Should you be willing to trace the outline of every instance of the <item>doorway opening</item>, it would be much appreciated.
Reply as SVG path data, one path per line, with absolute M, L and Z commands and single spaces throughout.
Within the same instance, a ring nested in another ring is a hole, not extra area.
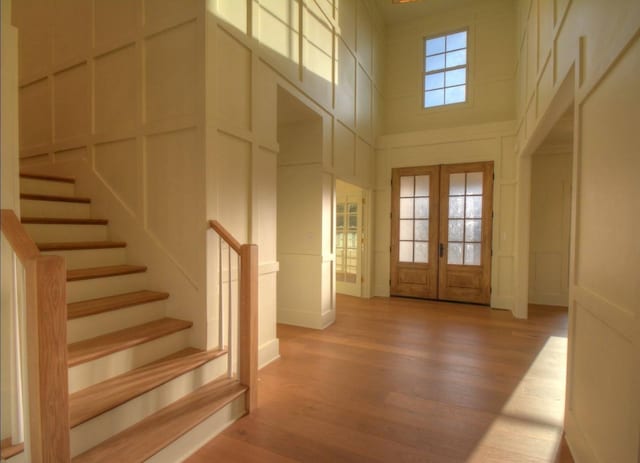
M 529 253 L 529 279 L 528 300 L 529 304 L 568 307 L 569 300 L 569 274 L 570 252 L 571 208 L 574 109 L 572 105 L 556 123 L 541 144 L 532 155 L 531 164 L 531 199 Z
M 493 161 L 483 162 L 421 167 L 397 168 L 392 170 L 391 289 L 392 295 L 475 303 L 489 305 L 491 289 L 491 253 L 493 186 Z
M 336 236 L 335 243 L 336 293 L 362 297 L 362 288 L 364 280 L 364 268 L 363 263 L 364 259 L 365 233 L 365 191 L 359 187 L 336 179 Z

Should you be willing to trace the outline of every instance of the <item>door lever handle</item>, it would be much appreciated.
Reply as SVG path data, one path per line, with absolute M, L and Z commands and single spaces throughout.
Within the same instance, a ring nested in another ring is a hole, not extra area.
M 444 245 L 445 244 L 441 243 L 439 245 L 439 257 L 443 257 L 444 253 Z

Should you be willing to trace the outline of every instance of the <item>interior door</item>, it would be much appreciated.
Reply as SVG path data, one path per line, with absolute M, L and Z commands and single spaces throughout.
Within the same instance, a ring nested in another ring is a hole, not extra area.
M 395 295 L 486 304 L 490 303 L 490 284 L 493 166 L 492 162 L 392 169 L 391 244 L 391 294 Z
M 439 166 L 392 169 L 392 222 L 391 239 L 392 243 L 391 254 L 392 259 L 391 272 L 391 294 L 396 295 L 426 298 L 437 298 L 438 288 L 438 226 Z
M 440 217 L 439 284 L 438 299 L 490 304 L 490 297 L 492 212 L 493 162 L 463 164 L 441 166 L 440 185 Z

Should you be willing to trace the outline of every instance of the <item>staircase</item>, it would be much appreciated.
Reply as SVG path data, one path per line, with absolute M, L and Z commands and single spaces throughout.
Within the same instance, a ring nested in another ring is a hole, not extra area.
M 145 265 L 127 260 L 127 242 L 109 240 L 109 220 L 91 218 L 91 199 L 76 196 L 74 179 L 22 173 L 21 178 L 21 221 L 42 254 L 63 255 L 67 265 L 67 316 L 69 403 L 72 462 L 104 462 L 179 461 L 201 444 L 229 423 L 246 412 L 244 400 L 247 388 L 227 373 L 227 352 L 222 349 L 204 351 L 189 346 L 188 341 L 192 322 L 166 317 L 166 302 L 171 294 L 148 286 Z

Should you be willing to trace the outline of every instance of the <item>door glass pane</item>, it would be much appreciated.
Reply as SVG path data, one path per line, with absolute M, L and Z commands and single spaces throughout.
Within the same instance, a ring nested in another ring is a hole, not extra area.
M 352 229 L 357 229 L 357 224 L 358 220 L 357 215 L 349 215 L 349 228 Z
M 449 180 L 449 195 L 465 195 L 465 173 L 456 173 L 450 175 Z
M 413 241 L 400 241 L 399 246 L 399 262 L 413 262 Z
M 415 196 L 429 196 L 429 192 L 430 178 L 428 175 L 424 175 L 415 177 Z
M 466 205 L 465 218 L 482 218 L 482 196 L 468 196 L 466 199 Z
M 415 218 L 429 218 L 429 198 L 415 198 Z
M 482 220 L 465 220 L 465 237 L 464 241 L 469 242 L 481 242 L 481 228 Z
M 463 252 L 462 243 L 453 243 L 449 242 L 448 245 L 448 264 L 462 264 L 463 261 L 462 256 Z
M 414 253 L 414 261 L 417 263 L 428 263 L 428 242 L 415 242 Z
M 399 235 L 400 240 L 413 240 L 413 220 L 400 220 L 400 231 Z
M 410 219 L 414 217 L 414 206 L 413 208 L 414 198 L 400 198 L 400 218 Z
M 400 176 L 400 197 L 412 197 L 414 194 L 414 176 Z
M 352 202 L 348 204 L 348 212 L 351 214 L 357 214 L 358 208 L 358 203 L 354 203 Z
M 465 243 L 464 258 L 464 265 L 480 265 L 480 261 L 481 245 L 480 243 Z
M 464 197 L 449 197 L 449 218 L 464 218 Z
M 463 228 L 464 220 L 449 220 L 448 225 L 448 241 L 458 241 L 463 242 Z
M 428 220 L 415 220 L 415 240 L 424 241 L 428 241 Z
M 482 190 L 483 174 L 484 173 L 480 172 L 467 173 L 467 182 L 466 195 L 481 195 L 483 191 Z

